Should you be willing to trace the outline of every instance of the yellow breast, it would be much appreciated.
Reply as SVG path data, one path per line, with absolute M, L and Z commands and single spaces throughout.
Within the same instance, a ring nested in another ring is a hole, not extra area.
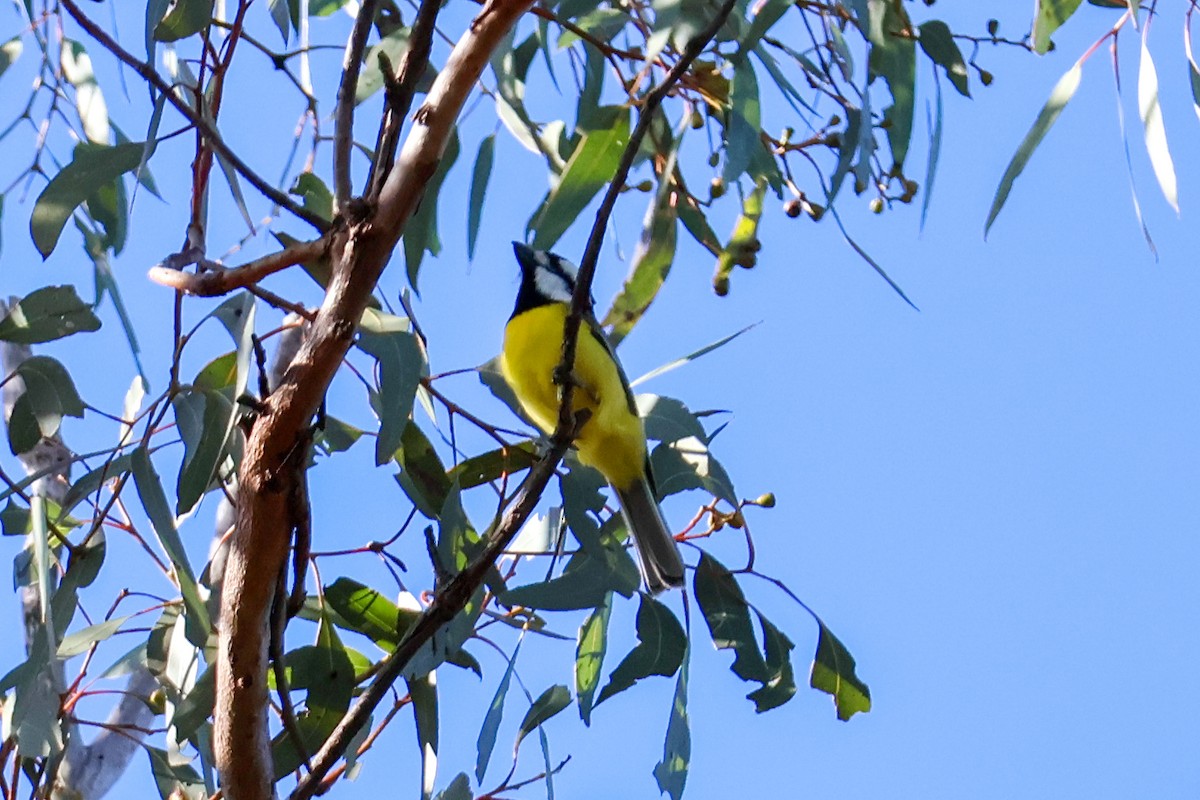
M 579 384 L 573 392 L 573 408 L 590 410 L 591 414 L 575 442 L 581 461 L 599 470 L 609 482 L 623 489 L 644 476 L 646 452 L 644 430 L 641 420 L 629 407 L 626 388 L 618 366 L 604 346 L 585 324 L 580 332 L 573 373 Z M 561 363 L 562 335 L 567 313 L 566 304 L 552 303 L 531 309 L 513 317 L 506 326 L 501 362 L 502 373 L 528 415 L 544 433 L 552 433 L 557 424 L 560 401 L 559 388 L 553 381 L 554 370 Z

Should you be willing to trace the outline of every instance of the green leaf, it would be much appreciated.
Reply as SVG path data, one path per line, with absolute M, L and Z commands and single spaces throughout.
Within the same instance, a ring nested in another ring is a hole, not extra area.
M 444 790 L 438 793 L 435 800 L 472 800 L 473 796 L 470 789 L 470 783 L 469 778 L 466 773 L 459 773 Z
M 299 174 L 290 189 L 289 193 L 301 198 L 303 207 L 307 210 L 328 221 L 333 220 L 333 195 L 323 181 L 313 173 L 305 171 Z
M 9 307 L 8 312 L 0 322 L 0 340 L 16 344 L 34 344 L 47 342 L 81 332 L 91 332 L 100 329 L 100 322 L 89 306 L 78 297 L 73 286 L 48 286 L 36 290 Z
M 1179 214 L 1177 183 L 1173 162 L 1168 146 L 1158 90 L 1157 72 L 1147 45 L 1148 25 L 1143 27 L 1138 87 L 1138 99 L 1140 115 L 1144 125 L 1146 146 L 1153 170 L 1163 195 L 1175 211 Z
M 475 773 L 477 783 L 482 783 L 494 748 L 499 727 L 502 721 L 504 702 L 509 689 L 523 638 L 523 636 L 517 643 L 510 658 L 506 669 L 489 706 L 477 738 L 477 757 Z
M 598 108 L 587 120 L 590 127 L 581 131 L 578 142 L 557 183 L 550 191 L 537 212 L 527 225 L 527 230 L 535 233 L 532 246 L 537 249 L 550 249 L 575 221 L 590 201 L 609 181 L 619 161 L 630 134 L 629 110 L 615 105 Z
M 551 580 L 520 586 L 503 593 L 500 597 L 501 602 L 511 607 L 518 605 L 548 611 L 594 608 L 601 604 L 609 592 L 616 591 L 627 596 L 631 593 L 626 575 L 617 572 L 607 560 L 581 551 L 571 557 L 562 575 Z
M 763 37 L 794 4 L 793 0 L 766 0 L 766 2 L 755 6 L 756 12 L 747 32 L 738 43 L 738 51 L 733 60 L 735 62 L 745 58 L 746 54 L 756 49 Z M 837 26 L 830 26 L 830 30 L 837 30 Z
M 589 727 L 595 693 L 599 685 L 602 667 L 608 644 L 608 628 L 612 605 L 612 594 L 608 593 L 601 604 L 594 609 L 580 626 L 577 637 L 576 658 L 574 670 L 575 690 L 581 718 Z
M 689 662 L 685 655 L 678 677 L 672 701 L 672 709 L 664 741 L 663 759 L 655 766 L 653 772 L 661 793 L 668 793 L 673 800 L 680 800 L 684 789 L 690 764 L 691 748 L 689 721 L 687 710 L 687 696 L 689 669 Z
M 637 631 L 638 643 L 612 672 L 596 703 L 598 705 L 610 697 L 633 686 L 637 681 L 652 675 L 671 676 L 676 672 L 683 660 L 687 644 L 687 637 L 679 621 L 666 606 L 642 594 L 637 617 Z
M 762 686 L 746 696 L 754 702 L 758 714 L 784 704 L 796 694 L 797 689 L 790 659 L 790 653 L 794 646 L 788 637 L 776 628 L 765 616 L 755 611 L 764 635 L 764 647 L 766 666 L 766 680 Z
M 395 459 L 401 470 L 395 478 L 405 493 L 421 513 L 430 519 L 437 519 L 444 505 L 452 483 L 441 461 L 429 440 L 416 424 L 410 421 L 403 432 L 400 447 L 395 454 Z
M 731 184 L 750 169 L 756 153 L 763 150 L 761 135 L 761 108 L 758 84 L 752 63 L 746 59 L 735 65 L 730 94 L 731 110 L 725 131 L 726 145 L 726 156 L 722 175 L 725 182 Z
M 1189 80 L 1193 101 L 1194 110 L 1199 118 L 1200 116 L 1200 66 L 1198 66 L 1193 53 L 1191 31 L 1189 26 L 1185 26 L 1185 52 L 1188 63 L 1189 71 Z
M 1017 149 L 1004 172 L 990 208 L 984 230 L 985 237 L 1007 199 L 1015 180 L 1025 168 L 1033 153 L 1054 124 L 1079 87 L 1082 75 L 1082 61 L 1074 64 L 1059 80 L 1038 115 L 1033 125 Z
M 209 793 L 202 778 L 190 764 L 177 762 L 166 750 L 150 746 L 143 746 L 149 758 L 153 778 L 160 797 L 164 800 L 203 800 Z
M 699 421 L 686 405 L 677 399 L 650 394 L 642 394 L 635 397 L 639 414 L 643 419 L 647 438 L 663 442 L 674 442 L 690 436 L 707 442 L 707 434 Z
M 317 434 L 316 444 L 327 454 L 348 450 L 354 444 L 364 435 L 364 431 L 338 418 L 326 415 L 324 427 Z
M 485 196 L 493 167 L 495 144 L 495 134 L 490 134 L 482 140 L 476 158 L 469 192 L 467 241 L 469 259 L 473 261 Z
M 944 69 L 947 76 L 962 96 L 970 97 L 968 81 L 969 77 L 967 67 L 961 52 L 954 40 L 949 26 L 941 20 L 932 20 L 919 25 L 920 36 L 919 42 L 922 49 L 933 62 Z
M 757 231 L 762 214 L 764 197 L 768 183 L 765 179 L 759 179 L 754 189 L 744 200 L 741 214 L 736 221 L 729 240 L 719 255 L 713 279 L 713 285 L 715 293 L 722 296 L 728 294 L 730 278 L 735 266 L 750 268 L 756 264 L 759 243 Z
M 602 322 L 604 326 L 612 326 L 610 341 L 614 347 L 632 330 L 658 294 L 670 270 L 675 256 L 677 239 L 677 223 L 676 194 L 661 186 L 652 200 L 643 223 L 642 234 L 633 258 L 629 275 Z
M 19 36 L 15 36 L 0 46 L 0 77 L 19 58 L 23 51 L 23 44 Z
M 871 43 L 869 58 L 869 83 L 882 76 L 887 83 L 894 104 L 884 111 L 884 118 L 891 123 L 886 131 L 895 165 L 901 168 L 907 154 L 912 130 L 915 95 L 915 57 L 916 41 L 904 35 L 912 26 L 903 6 L 890 0 L 869 0 L 870 24 L 868 37 Z
M 148 451 L 142 446 L 132 452 L 131 465 L 138 496 L 161 546 L 174 567 L 174 577 L 180 589 L 186 611 L 187 632 L 189 641 L 198 647 L 204 647 L 212 630 L 206 607 L 200 596 L 196 580 L 170 510 L 159 478 L 150 460 Z
M 369 638 L 385 651 L 392 651 L 415 622 L 420 613 L 406 609 L 401 609 L 380 593 L 348 578 L 340 578 L 325 588 L 324 594 L 326 603 L 340 617 L 338 623 Z
M 495 449 L 462 461 L 447 473 L 448 480 L 456 483 L 463 489 L 473 488 L 498 479 L 505 475 L 511 476 L 527 469 L 538 460 L 538 451 L 533 441 L 526 440 L 513 445 Z
M 737 506 L 737 495 L 727 471 L 711 453 L 704 441 L 692 435 L 675 441 L 663 443 L 655 447 L 651 453 L 651 466 L 659 496 L 664 497 L 691 489 L 702 489 L 735 507 Z
M 818 618 L 819 638 L 810 678 L 811 687 L 827 693 L 833 697 L 839 720 L 847 721 L 857 712 L 867 712 L 871 709 L 870 693 L 867 685 L 859 680 L 855 673 L 855 661 L 840 640 Z
M 554 685 L 543 692 L 533 703 L 520 724 L 514 747 L 514 754 L 519 748 L 521 743 L 526 736 L 571 704 L 570 690 L 564 685 Z
M 1044 54 L 1048 52 L 1051 44 L 1050 38 L 1053 33 L 1073 15 L 1083 0 L 1037 0 L 1032 35 L 1034 50 L 1039 54 Z
M 84 413 L 84 405 L 66 368 L 55 359 L 45 356 L 31 356 L 21 363 L 14 372 L 24 383 L 25 391 L 21 398 L 27 402 L 20 404 L 34 417 L 41 436 L 50 437 L 57 433 L 64 415 L 82 419 Z M 13 417 L 19 412 L 14 405 Z
M 379 390 L 373 398 L 380 421 L 380 428 L 376 443 L 376 465 L 381 465 L 392 458 L 400 444 L 411 415 L 413 401 L 420 380 L 428 375 L 428 364 L 424 350 L 417 336 L 412 332 L 410 320 L 367 309 L 362 316 L 357 346 L 376 359 L 378 366 Z
M 173 42 L 193 35 L 208 27 L 212 20 L 214 0 L 175 0 L 174 6 L 153 30 L 153 38 L 160 42 Z
M 296 716 L 304 753 L 315 753 L 336 727 L 352 701 L 356 679 L 352 658 L 328 618 L 321 618 L 316 644 L 299 648 L 285 655 L 290 691 L 306 691 L 304 709 Z M 304 762 L 303 754 L 289 731 L 284 730 L 273 741 L 273 757 L 276 780 L 300 768 Z
M 441 244 L 437 229 L 437 209 L 440 191 L 446 175 L 459 156 L 460 144 L 458 134 L 454 131 L 445 147 L 434 174 L 427 183 L 419 206 L 405 226 L 402 243 L 405 255 L 407 275 L 411 287 L 416 292 L 420 265 L 426 252 L 436 256 L 441 252 Z
M 55 248 L 66 222 L 78 206 L 102 189 L 118 180 L 125 173 L 137 169 L 142 160 L 145 143 L 129 142 L 111 147 L 84 142 L 76 146 L 72 161 L 61 169 L 49 182 L 37 198 L 30 221 L 30 230 L 35 246 L 45 259 Z
M 191 510 L 219 479 L 218 469 L 229 455 L 229 421 L 236 412 L 234 404 L 222 393 L 215 391 L 185 391 L 176 395 L 171 401 L 175 412 L 178 429 L 185 445 L 185 453 L 177 479 L 177 514 L 183 514 Z
M 676 211 L 685 228 L 699 244 L 709 251 L 714 256 L 720 255 L 721 247 L 720 241 L 710 225 L 702 209 L 693 198 L 683 197 Z
M 708 554 L 702 554 L 694 579 L 693 588 L 696 599 L 710 631 L 714 645 L 720 650 L 732 649 L 735 657 L 730 669 L 742 680 L 764 683 L 768 680 L 767 664 L 759 650 L 749 613 L 749 606 L 734 576 L 722 565 Z

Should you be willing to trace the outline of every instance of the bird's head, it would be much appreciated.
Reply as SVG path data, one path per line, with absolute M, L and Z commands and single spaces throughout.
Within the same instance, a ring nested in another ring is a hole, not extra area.
M 519 310 L 549 303 L 570 303 L 576 286 L 577 268 L 572 262 L 556 254 L 532 248 L 514 240 L 513 249 L 522 272 L 522 282 L 517 304 Z

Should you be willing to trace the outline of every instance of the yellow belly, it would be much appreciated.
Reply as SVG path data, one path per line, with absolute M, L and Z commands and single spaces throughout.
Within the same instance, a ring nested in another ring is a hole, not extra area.
M 574 442 L 580 461 L 599 470 L 609 482 L 620 488 L 627 487 L 644 475 L 646 452 L 644 429 L 641 419 L 629 409 L 625 386 L 617 366 L 601 343 L 596 340 L 585 325 L 580 331 L 573 373 L 579 384 L 572 394 L 573 409 L 586 409 L 592 413 Z M 559 388 L 553 381 L 554 370 L 561 362 L 562 333 L 567 313 L 566 304 L 554 303 L 528 310 L 511 319 L 506 327 L 501 360 L 502 373 L 528 415 L 544 433 L 551 434 L 557 426 L 560 402 Z

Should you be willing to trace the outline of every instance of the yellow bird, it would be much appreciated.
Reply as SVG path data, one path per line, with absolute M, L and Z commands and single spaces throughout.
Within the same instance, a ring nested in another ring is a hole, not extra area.
M 654 493 L 643 425 L 625 374 L 594 317 L 587 312 L 581 325 L 572 375 L 576 386 L 572 395 L 573 410 L 586 409 L 591 413 L 574 442 L 580 462 L 598 469 L 616 492 L 625 521 L 637 548 L 641 570 L 649 592 L 655 593 L 684 584 L 684 565 L 676 543 L 664 521 Z M 561 397 L 553 376 L 562 359 L 563 333 L 576 283 L 576 266 L 562 257 L 514 242 L 514 249 L 523 274 L 514 310 L 506 325 L 500 370 L 526 413 L 543 432 L 550 435 L 557 426 Z

